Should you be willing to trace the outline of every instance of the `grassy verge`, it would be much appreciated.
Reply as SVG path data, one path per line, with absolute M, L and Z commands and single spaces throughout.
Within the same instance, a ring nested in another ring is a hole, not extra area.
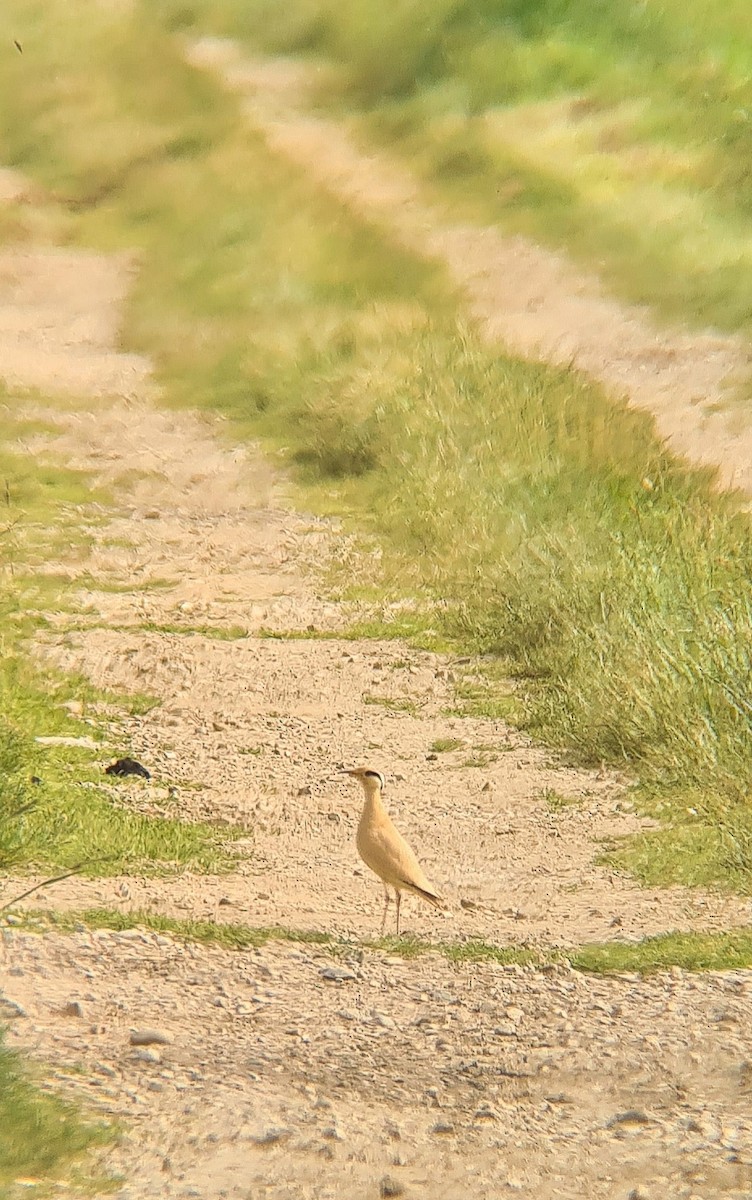
M 99 749 L 37 743 L 36 736 L 97 738 L 97 727 L 69 714 L 63 704 L 72 699 L 96 713 L 100 699 L 83 680 L 40 671 L 18 652 L 5 655 L 0 664 L 0 703 L 3 715 L 0 724 L 0 873 L 36 868 L 69 867 L 86 860 L 91 862 L 85 873 L 103 875 L 132 870 L 170 871 L 185 867 L 210 871 L 226 869 L 233 863 L 232 840 L 246 831 L 200 823 L 188 823 L 166 816 L 148 816 L 128 806 L 133 786 L 113 781 L 107 791 L 103 786 L 103 760 L 116 754 L 104 741 Z M 112 788 L 123 792 L 122 802 L 114 797 Z
M 410 935 L 372 940 L 347 940 L 324 933 L 279 927 L 255 927 L 198 920 L 185 920 L 138 912 L 124 913 L 102 909 L 63 913 L 30 909 L 21 919 L 31 927 L 70 932 L 85 927 L 117 931 L 138 928 L 170 935 L 179 939 L 236 950 L 258 947 L 272 941 L 286 941 L 317 945 L 337 956 L 362 948 L 415 957 L 427 953 L 440 953 L 453 962 L 468 963 L 488 961 L 541 967 L 552 963 L 567 963 L 577 970 L 590 973 L 636 972 L 647 974 L 677 966 L 688 971 L 735 969 L 752 966 L 752 928 L 721 933 L 668 933 L 632 942 L 593 943 L 570 949 L 560 950 L 513 945 L 502 946 L 477 939 L 454 943 L 427 942 Z
M 52 1095 L 40 1090 L 30 1068 L 22 1066 L 15 1054 L 4 1046 L 0 1039 L 0 1198 L 14 1200 L 19 1196 L 44 1196 L 62 1187 L 74 1194 L 112 1191 L 113 1181 L 91 1177 L 87 1169 L 86 1153 L 111 1141 L 114 1135 L 113 1127 L 85 1120 L 75 1108 Z
M 706 0 L 688 7 L 677 0 L 630 0 L 615 6 L 592 0 L 515 0 L 396 4 L 386 17 L 378 0 L 361 0 L 344 14 L 334 0 L 296 0 L 282 7 L 264 0 L 161 0 L 160 9 L 180 30 L 225 32 L 276 52 L 322 54 L 341 69 L 329 77 L 329 97 L 344 113 L 360 112 L 366 131 L 400 150 L 457 205 L 558 246 L 565 245 L 632 299 L 651 304 L 668 316 L 749 331 L 752 308 L 752 255 L 747 234 L 752 184 L 747 164 L 752 150 L 752 39 L 745 0 L 718 6 Z
M 41 736 L 101 739 L 96 716 L 105 698 L 83 679 L 43 670 L 28 659 L 23 640 L 45 621 L 44 611 L 74 608 L 73 581 L 39 571 L 62 557 L 68 563 L 87 552 L 89 527 L 108 498 L 94 490 L 86 473 L 48 464 L 23 448 L 25 437 L 47 430 L 43 421 L 19 418 L 26 405 L 39 406 L 43 398 L 16 395 L 0 390 L 0 660 L 0 873 L 36 868 L 67 867 L 91 859 L 90 874 L 108 874 L 130 869 L 171 870 L 184 865 L 201 870 L 217 870 L 230 865 L 232 832 L 205 824 L 188 824 L 169 817 L 145 816 L 127 806 L 128 787 L 121 785 L 125 802 L 113 803 L 111 794 L 102 789 L 102 759 L 118 747 L 101 740 L 101 749 L 43 745 L 34 739 Z M 86 716 L 74 716 L 64 706 L 73 700 Z M 130 697 L 122 706 L 139 706 L 139 697 Z M 88 724 L 87 714 L 94 714 L 94 725 Z
M 663 451 L 647 418 L 607 399 L 575 374 L 489 353 L 458 317 L 440 271 L 407 255 L 313 188 L 302 173 L 273 158 L 245 124 L 236 101 L 186 65 L 149 4 L 127 11 L 101 7 L 82 28 L 62 0 L 52 0 L 42 17 L 29 0 L 11 0 L 9 8 L 27 51 L 0 63 L 7 159 L 37 177 L 56 198 L 56 236 L 102 246 L 143 248 L 143 267 L 129 314 L 127 345 L 152 355 L 167 402 L 212 408 L 232 418 L 237 436 L 262 437 L 297 467 L 310 504 L 353 517 L 381 549 L 355 566 L 352 592 L 434 599 L 402 623 L 411 633 L 485 655 L 517 678 L 524 723 L 536 735 L 585 763 L 613 762 L 637 772 L 644 798 L 671 828 L 642 842 L 628 861 L 642 876 L 752 889 L 752 713 L 748 693 L 752 613 L 747 585 L 752 565 L 752 533 L 732 498 L 715 495 L 710 474 L 687 470 Z M 494 715 L 510 710 L 485 693 L 467 699 Z

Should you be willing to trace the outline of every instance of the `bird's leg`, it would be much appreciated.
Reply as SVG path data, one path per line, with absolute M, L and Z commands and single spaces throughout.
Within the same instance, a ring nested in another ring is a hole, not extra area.
M 385 931 L 388 909 L 391 899 L 388 887 L 385 883 L 384 885 L 385 897 L 385 904 L 380 932 L 382 937 Z
M 395 889 L 396 899 L 396 934 L 399 938 L 400 932 L 400 916 L 401 896 L 401 892 L 397 889 Z

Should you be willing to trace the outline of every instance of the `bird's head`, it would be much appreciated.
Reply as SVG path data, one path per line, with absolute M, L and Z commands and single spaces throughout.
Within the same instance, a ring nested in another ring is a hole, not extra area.
M 379 772 L 368 767 L 344 768 L 342 772 L 352 777 L 359 780 L 368 794 L 385 789 L 386 783 L 384 776 Z

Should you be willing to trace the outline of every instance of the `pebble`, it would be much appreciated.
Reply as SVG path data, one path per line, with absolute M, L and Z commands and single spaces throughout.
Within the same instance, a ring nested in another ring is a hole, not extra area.
M 272 1127 L 259 1134 L 252 1137 L 251 1140 L 257 1145 L 274 1145 L 286 1140 L 292 1135 L 289 1129 L 278 1127 Z
M 168 1035 L 159 1031 L 151 1029 L 143 1029 L 139 1030 L 132 1030 L 130 1034 L 129 1041 L 132 1046 L 146 1046 L 152 1044 L 158 1044 L 165 1045 L 170 1043 L 171 1039 Z
M 354 973 L 344 968 L 330 966 L 323 969 L 320 972 L 321 977 L 329 981 L 340 983 L 348 981 L 353 981 L 357 978 Z
M 6 997 L 0 997 L 0 1016 L 6 1018 L 25 1018 L 27 1014 L 23 1007 L 18 1003 Z
M 639 1110 L 628 1110 L 616 1114 L 607 1121 L 606 1128 L 611 1128 L 619 1126 L 642 1126 L 650 1124 L 650 1117 L 645 1113 Z
M 95 1061 L 92 1066 L 93 1071 L 108 1078 L 117 1078 L 117 1071 L 107 1064 L 100 1061 Z
M 380 1181 L 379 1188 L 381 1197 L 386 1198 L 401 1197 L 404 1193 L 405 1189 L 403 1183 L 386 1174 Z
M 69 1001 L 64 1007 L 62 1011 L 65 1016 L 80 1018 L 84 1018 L 84 1011 L 80 1001 Z
M 145 1048 L 136 1050 L 131 1056 L 131 1061 L 151 1064 L 159 1064 L 161 1061 L 161 1056 L 156 1052 Z
M 438 1121 L 432 1126 L 431 1131 L 432 1133 L 441 1134 L 450 1134 L 455 1132 L 455 1126 L 451 1122 L 443 1121 Z

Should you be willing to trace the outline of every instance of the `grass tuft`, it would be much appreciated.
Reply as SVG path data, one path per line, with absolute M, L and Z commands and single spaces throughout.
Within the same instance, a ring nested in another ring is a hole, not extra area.
M 219 924 L 204 920 L 193 921 L 140 912 L 122 913 L 104 909 L 95 909 L 78 912 L 53 912 L 46 910 L 27 910 L 21 914 L 21 922 L 34 929 L 72 932 L 84 927 L 117 930 L 140 928 L 173 936 L 179 939 L 236 950 L 258 947 L 272 941 L 285 941 L 319 946 L 337 956 L 364 949 L 402 955 L 411 958 L 430 953 L 439 953 L 455 963 L 490 962 L 543 968 L 555 964 L 594 974 L 622 972 L 651 973 L 676 967 L 690 971 L 719 970 L 746 968 L 752 965 L 752 929 L 746 928 L 720 933 L 668 933 L 633 942 L 592 943 L 570 949 L 559 949 L 514 945 L 503 946 L 478 939 L 459 942 L 429 942 L 412 935 L 358 940 L 340 938 L 323 932 L 276 927 L 255 927 Z
M 22 1177 L 34 1180 L 33 1195 L 48 1194 L 56 1186 L 69 1188 L 73 1176 L 77 1185 L 76 1190 L 96 1188 L 97 1194 L 112 1190 L 116 1181 L 89 1177 L 85 1155 L 112 1141 L 116 1132 L 112 1126 L 87 1119 L 74 1107 L 48 1092 L 41 1091 L 36 1077 L 41 1072 L 23 1066 L 16 1055 L 3 1044 L 0 1038 L 0 1193 L 10 1198 L 21 1194 L 19 1185 Z M 27 1183 L 24 1189 L 27 1195 L 31 1185 Z

